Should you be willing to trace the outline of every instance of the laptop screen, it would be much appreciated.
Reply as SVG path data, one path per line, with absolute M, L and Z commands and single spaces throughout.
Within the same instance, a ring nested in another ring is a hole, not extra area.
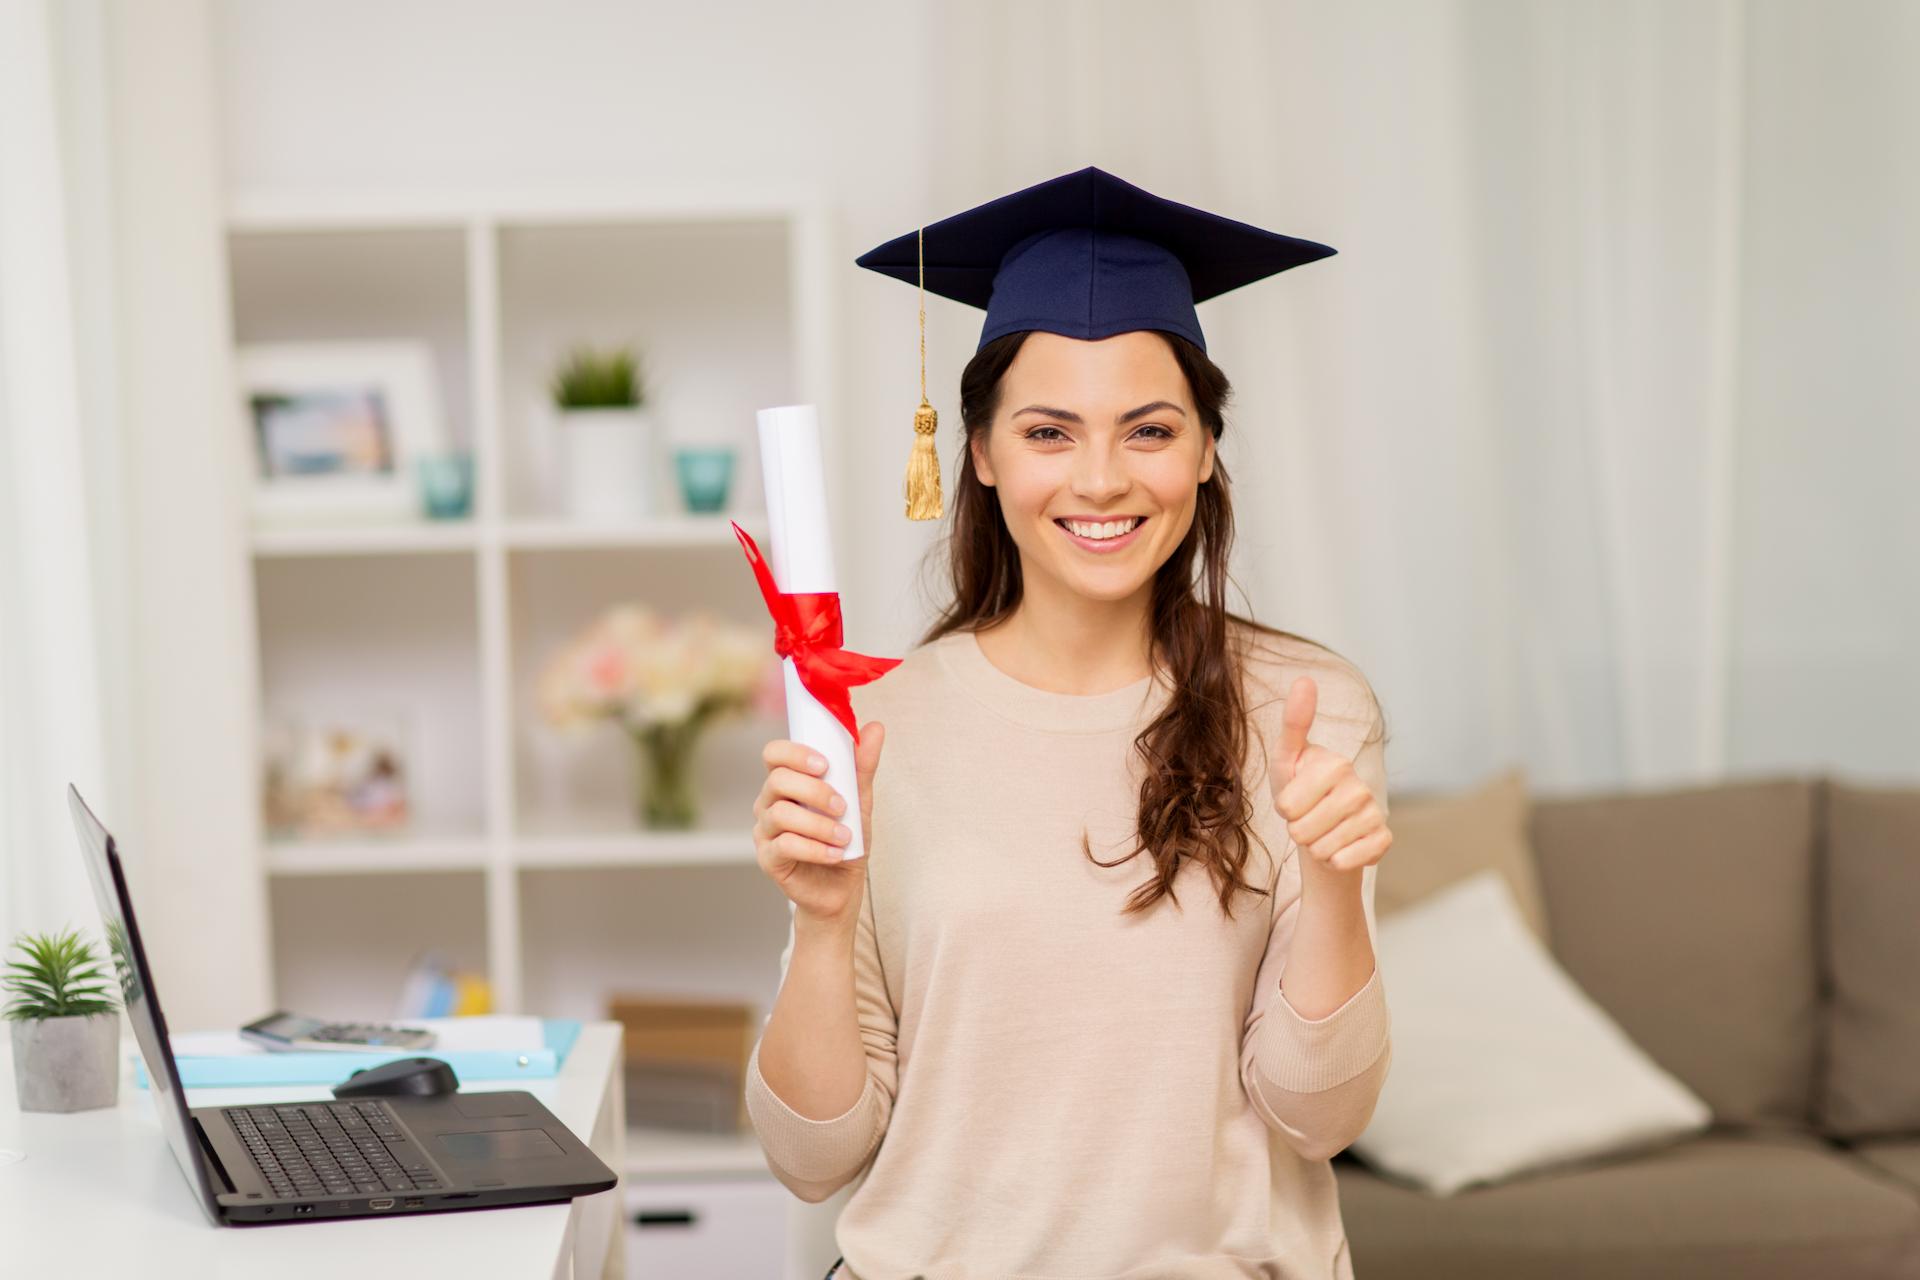
M 194 1188 L 211 1220 L 220 1223 L 214 1194 L 199 1157 L 199 1148 L 171 1051 L 165 1023 L 140 936 L 122 866 L 114 840 L 70 784 L 68 798 L 83 857 L 101 915 L 111 960 L 119 979 L 125 1006 L 147 1068 L 151 1090 L 166 1138 L 190 1186 Z

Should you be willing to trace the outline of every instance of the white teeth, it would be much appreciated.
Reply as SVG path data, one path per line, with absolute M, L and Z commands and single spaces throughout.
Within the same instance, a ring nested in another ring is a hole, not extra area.
M 1140 521 L 1141 517 L 1133 517 L 1123 520 L 1094 523 L 1070 521 L 1062 522 L 1075 534 L 1090 539 L 1101 540 L 1122 535 L 1131 531 Z

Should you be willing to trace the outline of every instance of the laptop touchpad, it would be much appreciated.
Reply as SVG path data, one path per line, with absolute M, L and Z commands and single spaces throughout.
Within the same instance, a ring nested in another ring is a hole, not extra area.
M 461 1159 L 486 1160 L 562 1156 L 565 1151 L 541 1129 L 513 1130 L 436 1134 L 433 1140 L 448 1154 Z

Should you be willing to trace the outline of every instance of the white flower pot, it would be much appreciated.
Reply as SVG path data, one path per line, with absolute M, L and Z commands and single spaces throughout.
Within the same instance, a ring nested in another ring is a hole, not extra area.
M 115 1106 L 120 1074 L 118 1012 L 10 1021 L 13 1065 L 18 1106 L 22 1112 L 67 1112 Z
M 582 521 L 623 521 L 654 515 L 657 477 L 656 424 L 644 408 L 567 409 L 559 414 L 562 443 L 563 487 L 568 515 Z

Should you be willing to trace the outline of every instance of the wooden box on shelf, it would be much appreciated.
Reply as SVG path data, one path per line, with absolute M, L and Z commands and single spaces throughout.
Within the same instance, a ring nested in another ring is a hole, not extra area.
M 712 1133 L 742 1133 L 748 1128 L 744 1097 L 745 1071 L 755 1038 L 755 1007 L 747 1003 L 640 995 L 618 995 L 609 1001 L 609 1016 L 624 1025 L 628 1123 L 649 1127 Z

